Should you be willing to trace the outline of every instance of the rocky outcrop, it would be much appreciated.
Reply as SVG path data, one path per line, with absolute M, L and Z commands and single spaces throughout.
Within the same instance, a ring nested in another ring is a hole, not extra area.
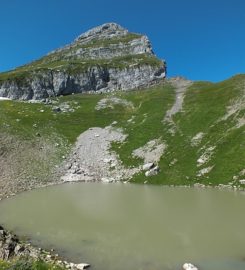
M 152 47 L 150 42 L 147 36 L 131 33 L 126 29 L 115 23 L 109 23 L 96 27 L 79 36 L 74 42 L 68 45 L 63 48 L 53 51 L 48 55 L 54 59 L 58 59 L 61 52 L 66 59 L 82 59 L 86 58 L 93 59 L 108 59 L 116 57 L 148 53 L 153 55 Z
M 31 245 L 27 243 L 21 242 L 17 236 L 11 233 L 6 230 L 1 226 L 0 227 L 0 260 L 4 260 L 7 261 L 15 258 L 22 257 L 27 257 L 36 258 L 34 259 L 40 258 L 45 259 L 41 249 L 37 249 L 31 246 Z M 48 254 L 47 251 L 46 254 Z
M 152 50 L 152 47 L 148 38 L 138 34 L 130 33 L 125 29 L 114 23 L 109 23 L 95 28 L 78 37 L 73 43 L 62 48 L 54 51 L 39 60 L 16 69 L 10 72 L 0 74 L 0 97 L 25 100 L 34 99 L 41 99 L 49 97 L 74 93 L 91 92 L 103 92 L 119 90 L 127 90 L 144 87 L 157 83 L 165 78 L 165 63 L 156 58 Z
M 70 262 L 65 261 L 60 258 L 58 254 L 53 255 L 52 253 L 41 248 L 34 248 L 31 244 L 20 241 L 18 237 L 6 230 L 0 225 L 0 260 L 8 261 L 15 260 L 19 258 L 25 258 L 26 260 L 30 259 L 34 261 L 39 260 L 44 261 L 51 264 L 55 268 L 55 266 L 59 266 L 65 269 L 79 270 L 86 269 L 90 267 L 90 265 L 86 263 L 81 263 L 77 264 Z

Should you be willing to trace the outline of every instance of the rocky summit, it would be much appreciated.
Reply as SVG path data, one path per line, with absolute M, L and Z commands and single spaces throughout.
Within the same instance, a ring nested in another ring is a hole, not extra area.
M 38 60 L 26 65 L 17 68 L 11 71 L 0 74 L 0 97 L 24 100 L 36 99 L 37 100 L 55 96 L 86 92 L 109 92 L 117 90 L 127 90 L 144 87 L 160 82 L 165 78 L 166 70 L 166 66 L 164 61 L 158 59 L 153 52 L 151 44 L 149 40 L 146 36 L 130 32 L 126 29 L 115 23 L 107 23 L 92 29 L 81 35 L 70 44 L 62 48 L 55 50 Z

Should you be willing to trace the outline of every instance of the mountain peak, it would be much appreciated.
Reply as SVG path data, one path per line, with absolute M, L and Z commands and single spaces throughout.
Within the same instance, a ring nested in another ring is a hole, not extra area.
M 75 41 L 82 41 L 84 42 L 86 40 L 90 41 L 93 39 L 102 39 L 111 38 L 119 36 L 123 36 L 128 34 L 128 30 L 116 23 L 106 23 L 99 26 L 95 27 L 80 35 Z
M 165 78 L 166 72 L 165 63 L 156 57 L 152 50 L 152 46 L 148 38 L 143 35 L 129 32 L 128 30 L 115 23 L 106 23 L 89 30 L 81 35 L 72 43 L 51 52 L 47 55 L 31 63 L 18 68 L 12 71 L 0 75 L 0 96 L 15 99 L 42 99 L 47 97 L 75 93 L 100 91 L 105 92 L 119 90 L 127 90 L 145 87 L 160 82 Z

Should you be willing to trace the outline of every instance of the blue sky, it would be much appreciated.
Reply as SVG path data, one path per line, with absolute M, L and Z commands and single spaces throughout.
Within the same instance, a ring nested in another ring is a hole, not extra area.
M 239 0 L 120 0 L 1 0 L 0 5 L 1 14 L 0 19 L 0 71 L 5 71 L 39 58 L 51 50 L 69 43 L 83 32 L 95 26 L 108 22 L 116 22 L 132 31 L 148 35 L 153 45 L 154 50 L 158 57 L 166 60 L 168 64 L 168 76 L 181 75 L 194 80 L 220 81 L 238 73 L 245 73 L 245 0 Z

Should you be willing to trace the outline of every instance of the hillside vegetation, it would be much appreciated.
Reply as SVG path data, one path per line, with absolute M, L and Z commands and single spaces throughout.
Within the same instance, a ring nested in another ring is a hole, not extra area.
M 0 174 L 2 197 L 16 191 L 49 183 L 54 181 L 55 172 L 66 158 L 79 135 L 91 127 L 105 127 L 110 125 L 114 122 L 114 128 L 123 128 L 123 133 L 128 135 L 125 142 L 119 143 L 113 143 L 110 149 L 117 152 L 125 167 L 133 167 L 143 162 L 139 158 L 133 157 L 132 152 L 155 139 L 159 139 L 165 144 L 165 150 L 159 162 L 160 172 L 157 176 L 146 177 L 143 172 L 135 175 L 130 181 L 140 183 L 175 185 L 191 185 L 198 183 L 214 185 L 225 184 L 240 185 L 239 180 L 245 179 L 245 75 L 239 75 L 220 83 L 198 82 L 193 83 L 187 90 L 185 94 L 182 110 L 174 115 L 171 122 L 164 120 L 167 112 L 173 105 L 175 101 L 175 90 L 171 81 L 146 90 L 95 95 L 80 94 L 61 97 L 53 99 L 51 104 L 14 101 L 0 101 L 0 164 L 1 170 Z M 130 106 L 123 104 L 115 104 L 99 110 L 95 108 L 100 100 L 112 97 L 127 101 Z
M 35 261 L 29 260 L 25 258 L 22 258 L 22 259 L 10 261 L 11 262 L 1 261 L 0 259 L 0 269 L 3 270 L 64 270 L 64 268 L 59 267 L 55 265 L 46 263 L 47 262 L 39 261 Z

